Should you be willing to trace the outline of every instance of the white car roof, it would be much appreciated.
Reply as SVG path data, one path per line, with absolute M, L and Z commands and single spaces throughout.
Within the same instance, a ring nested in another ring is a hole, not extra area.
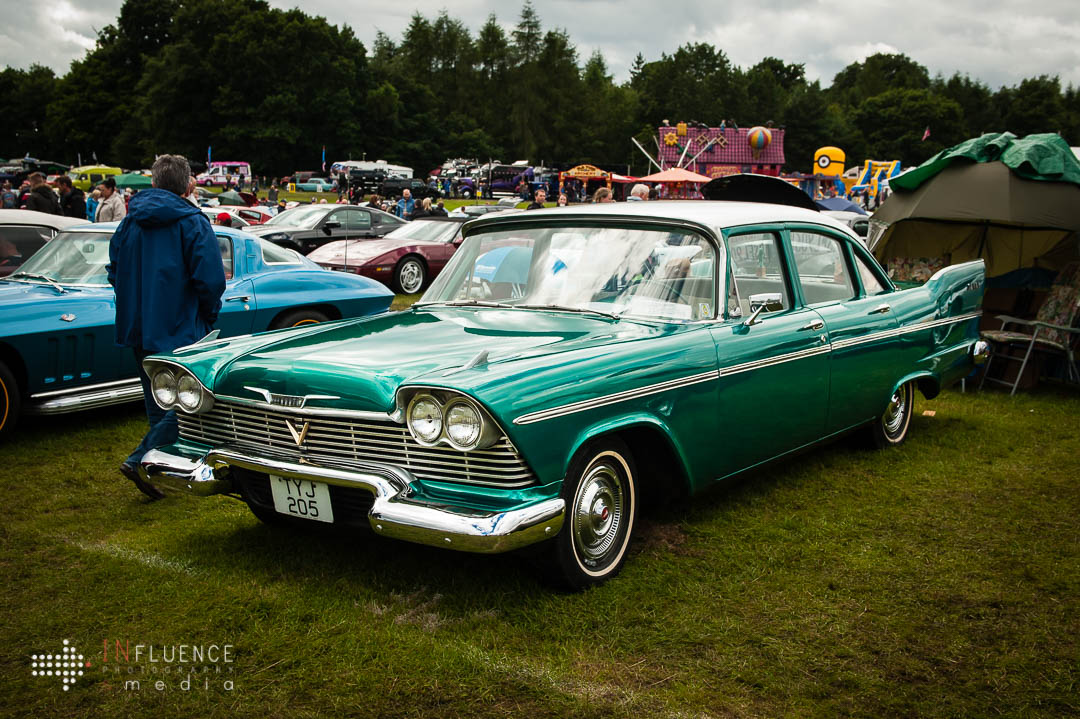
M 87 223 L 85 219 L 67 217 L 35 211 L 19 209 L 0 210 L 0 225 L 29 225 L 49 227 L 58 230 L 77 225 Z
M 619 219 L 635 217 L 691 221 L 720 231 L 742 226 L 781 222 L 796 222 L 821 225 L 838 230 L 858 241 L 858 237 L 848 226 L 821 212 L 785 205 L 765 203 L 697 200 L 662 200 L 651 201 L 586 204 L 529 211 L 524 214 L 531 218 L 578 217 L 606 216 Z M 484 215 L 474 221 L 485 226 L 505 214 L 497 212 Z M 515 212 L 515 222 L 523 216 Z

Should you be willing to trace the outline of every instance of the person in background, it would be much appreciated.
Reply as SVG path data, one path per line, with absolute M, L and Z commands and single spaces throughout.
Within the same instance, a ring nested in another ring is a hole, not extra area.
M 57 183 L 60 190 L 60 203 L 61 211 L 64 216 L 82 219 L 86 219 L 86 205 L 85 196 L 82 190 L 74 187 L 70 177 L 66 175 L 63 175 L 58 178 Z
M 162 493 L 142 479 L 137 468 L 148 450 L 175 442 L 179 436 L 175 410 L 164 411 L 154 400 L 149 379 L 141 364 L 149 354 L 169 352 L 181 346 L 190 345 L 207 335 L 218 317 L 226 280 L 218 241 L 207 216 L 184 199 L 191 173 L 187 160 L 180 155 L 159 155 L 152 168 L 153 187 L 138 194 L 132 201 L 131 214 L 123 219 L 110 241 L 107 278 L 115 290 L 115 344 L 132 350 L 143 389 L 145 407 L 150 427 L 140 443 L 120 466 L 120 472 L 141 491 L 156 500 Z
M 430 197 L 424 197 L 420 204 L 420 207 L 415 209 L 409 219 L 415 219 L 432 216 L 432 202 Z
M 568 205 L 569 200 L 567 194 L 564 192 L 560 192 L 558 196 L 556 203 L 556 205 L 560 207 L 564 207 Z
M 127 214 L 126 206 L 116 187 L 115 180 L 111 177 L 107 177 L 99 187 L 101 191 L 101 201 L 95 218 L 97 222 L 121 221 Z
M 221 212 L 216 215 L 214 225 L 224 226 L 231 227 L 231 217 L 229 213 L 225 212 Z
M 278 189 L 277 184 L 272 184 L 270 188 L 267 193 L 267 199 L 269 203 L 274 204 L 278 203 L 278 196 L 279 192 Z
M 537 189 L 534 196 L 534 201 L 525 208 L 528 210 L 543 209 L 546 198 L 546 191 L 543 189 Z
M 614 198 L 610 189 L 606 187 L 602 187 L 597 189 L 593 196 L 592 203 L 610 203 L 614 202 Z
M 431 208 L 430 216 L 447 217 L 448 213 L 445 209 L 444 204 L 441 199 L 435 206 Z
M 402 196 L 394 206 L 393 210 L 393 214 L 403 219 L 410 219 L 415 209 L 415 202 L 412 198 L 410 190 L 407 188 L 403 190 Z
M 34 172 L 29 175 L 30 191 L 26 201 L 26 209 L 57 215 L 61 214 L 60 204 L 55 193 L 44 181 L 44 176 L 38 172 Z
M 650 192 L 648 187 L 645 184 L 639 183 L 632 187 L 630 194 L 627 198 L 627 202 L 636 201 L 644 201 L 648 200 Z
M 17 206 L 17 199 L 16 194 L 12 188 L 10 181 L 5 180 L 0 191 L 0 208 L 5 209 L 15 209 Z
M 277 207 L 277 213 L 284 212 L 287 208 L 285 200 L 278 200 Z
M 100 204 L 101 193 L 100 189 L 94 188 L 87 198 L 86 203 L 86 219 L 91 222 L 96 221 L 95 215 Z

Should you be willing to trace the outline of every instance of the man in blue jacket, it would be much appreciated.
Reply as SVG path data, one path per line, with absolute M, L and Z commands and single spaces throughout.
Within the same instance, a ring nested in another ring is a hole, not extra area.
M 152 188 L 138 193 L 131 201 L 128 212 L 111 239 L 108 276 L 116 295 L 116 343 L 132 349 L 137 363 L 150 430 L 120 468 L 122 474 L 133 481 L 140 490 L 155 499 L 163 496 L 141 478 L 136 467 L 149 449 L 175 442 L 178 436 L 175 412 L 162 410 L 154 400 L 148 377 L 141 365 L 147 355 L 169 351 L 196 342 L 210 332 L 220 309 L 226 281 L 219 244 L 206 215 L 183 198 L 188 188 L 190 169 L 187 159 L 178 155 L 161 155 L 152 167 Z

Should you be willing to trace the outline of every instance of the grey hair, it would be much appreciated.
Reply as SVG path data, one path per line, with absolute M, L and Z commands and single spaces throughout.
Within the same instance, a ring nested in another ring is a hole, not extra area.
M 154 187 L 170 191 L 180 196 L 186 195 L 191 172 L 188 161 L 181 155 L 170 155 L 166 154 L 158 157 L 152 167 L 152 177 Z
M 649 195 L 649 189 L 647 185 L 640 183 L 634 185 L 632 189 L 630 194 L 636 196 L 640 197 L 643 199 L 647 199 Z

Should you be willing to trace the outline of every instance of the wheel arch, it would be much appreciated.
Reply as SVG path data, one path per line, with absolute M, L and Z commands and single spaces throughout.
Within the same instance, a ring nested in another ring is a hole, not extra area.
M 28 386 L 29 378 L 27 367 L 20 352 L 13 346 L 5 342 L 0 341 L 0 361 L 7 367 L 14 377 L 20 393 L 25 393 Z
M 328 320 L 334 320 L 341 319 L 343 315 L 340 309 L 335 305 L 331 303 L 313 303 L 309 304 L 282 307 L 278 309 L 267 324 L 267 328 L 271 327 L 279 320 L 287 315 L 301 311 L 310 310 L 319 312 L 327 316 Z
M 659 502 L 672 496 L 684 496 L 689 493 L 691 487 L 689 466 L 682 448 L 666 423 L 656 416 L 642 413 L 613 418 L 594 424 L 579 434 L 564 461 L 564 478 L 574 459 L 586 444 L 612 436 L 619 437 L 631 450 L 632 457 L 638 469 L 638 479 L 642 494 L 648 503 Z
M 933 399 L 941 392 L 941 383 L 939 378 L 929 371 L 923 370 L 910 373 L 898 380 L 890 390 L 889 395 L 890 396 L 899 390 L 898 389 L 908 382 L 915 382 L 917 387 L 926 399 Z

